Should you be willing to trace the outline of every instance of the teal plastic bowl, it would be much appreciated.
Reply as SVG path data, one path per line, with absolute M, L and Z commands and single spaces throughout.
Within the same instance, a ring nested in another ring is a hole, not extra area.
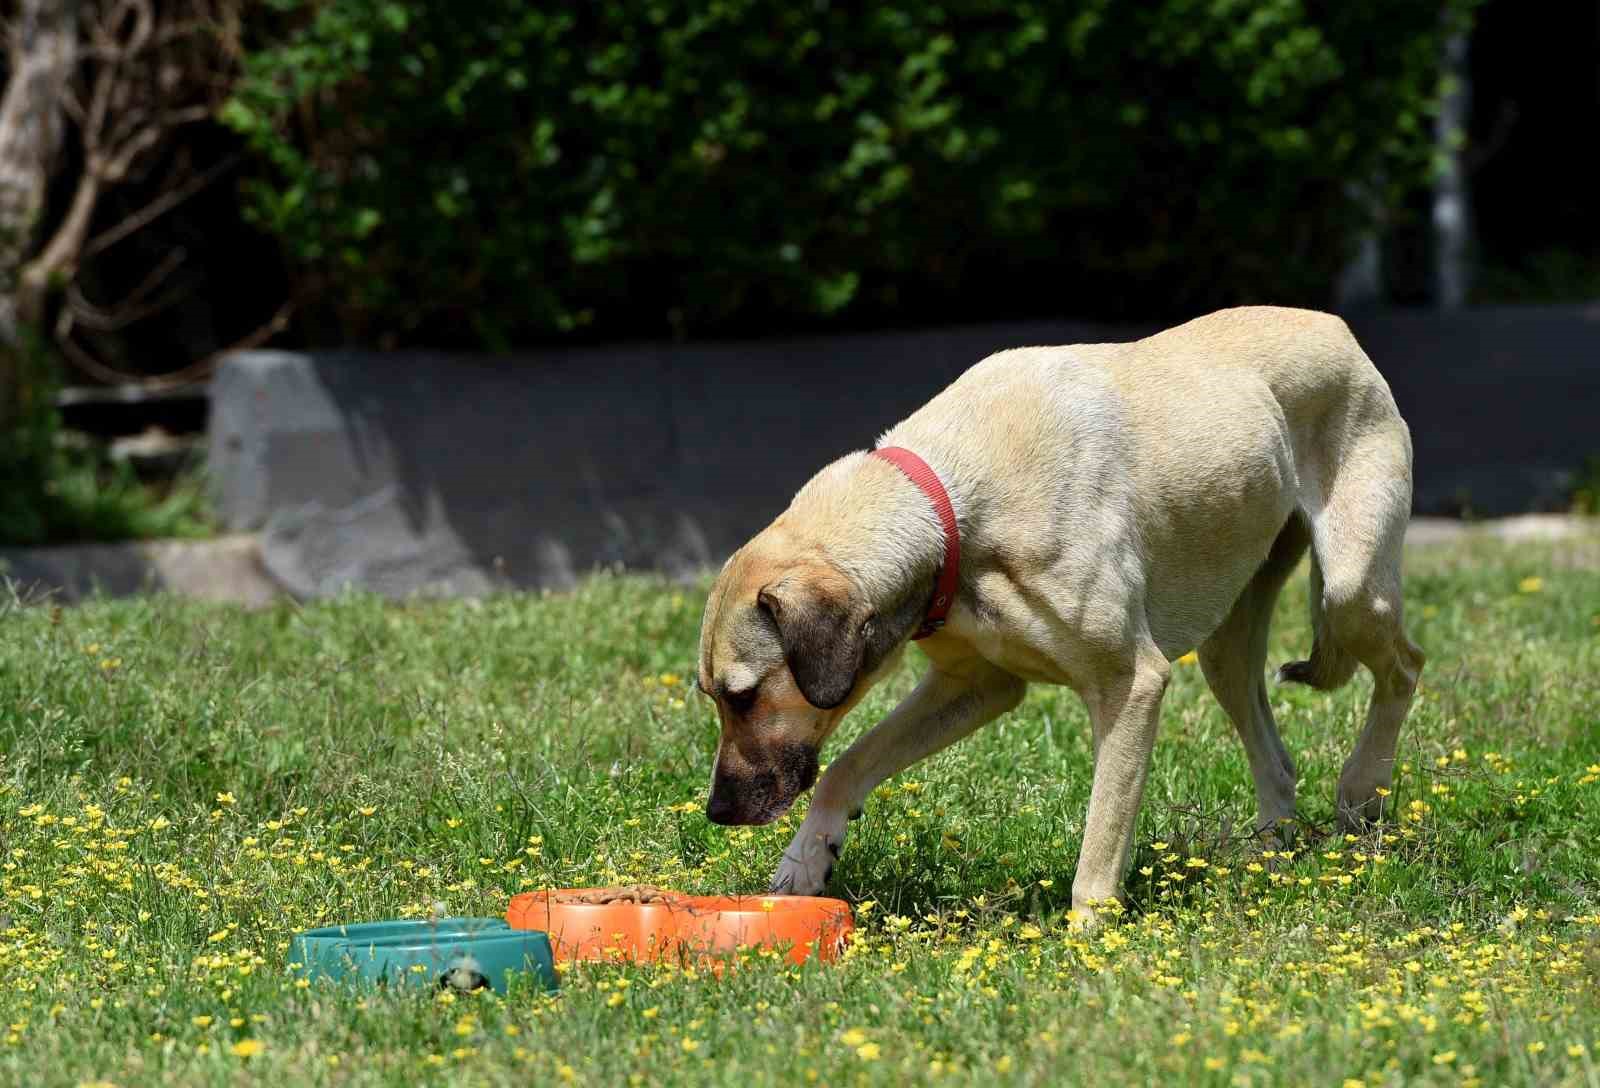
M 292 971 L 299 976 L 314 980 L 323 977 L 342 977 L 348 972 L 339 949 L 342 945 L 400 938 L 416 941 L 452 941 L 484 935 L 513 932 L 504 919 L 487 917 L 448 917 L 439 919 L 390 920 L 324 927 L 299 933 L 292 939 L 288 959 Z
M 329 953 L 343 969 L 343 976 L 379 986 L 470 991 L 488 988 L 500 994 L 506 993 L 512 973 L 530 973 L 545 990 L 554 991 L 558 986 L 548 934 L 536 931 L 506 930 L 449 936 L 439 933 L 410 935 L 341 942 Z

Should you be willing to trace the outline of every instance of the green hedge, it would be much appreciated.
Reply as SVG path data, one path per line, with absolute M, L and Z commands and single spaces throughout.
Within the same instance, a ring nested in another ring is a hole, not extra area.
M 499 0 L 274 0 L 276 23 L 224 115 L 271 164 L 248 192 L 252 215 L 286 245 L 323 339 L 501 346 L 565 337 L 732 333 L 833 325 L 1051 315 L 1157 316 L 1245 300 L 1324 304 L 1354 234 L 1375 209 L 1395 206 L 1430 170 L 1440 33 L 1469 1 L 1069 0 L 870 5 L 812 0 L 592 0 L 563 6 Z

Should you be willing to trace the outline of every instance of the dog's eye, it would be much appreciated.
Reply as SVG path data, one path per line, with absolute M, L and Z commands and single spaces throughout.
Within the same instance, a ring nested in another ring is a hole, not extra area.
M 754 706 L 758 692 L 756 686 L 743 691 L 724 691 L 723 695 L 725 703 L 734 712 L 740 714 L 746 713 Z

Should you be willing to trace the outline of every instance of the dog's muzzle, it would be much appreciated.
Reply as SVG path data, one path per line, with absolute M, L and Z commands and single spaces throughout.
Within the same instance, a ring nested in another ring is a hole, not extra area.
M 808 745 L 792 744 L 780 749 L 770 767 L 735 773 L 724 770 L 720 761 L 707 803 L 706 814 L 711 822 L 723 825 L 759 825 L 772 822 L 789 809 L 798 796 L 815 783 L 819 766 L 818 750 Z

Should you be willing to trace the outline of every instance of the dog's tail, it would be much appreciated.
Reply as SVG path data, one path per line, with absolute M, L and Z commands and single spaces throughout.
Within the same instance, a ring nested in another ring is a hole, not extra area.
M 1322 569 L 1313 543 L 1310 571 L 1310 612 L 1314 635 L 1314 644 L 1309 659 L 1286 663 L 1279 668 L 1277 675 L 1280 681 L 1299 683 L 1324 691 L 1338 689 L 1350 680 L 1358 665 L 1357 659 L 1334 642 L 1324 614 Z

